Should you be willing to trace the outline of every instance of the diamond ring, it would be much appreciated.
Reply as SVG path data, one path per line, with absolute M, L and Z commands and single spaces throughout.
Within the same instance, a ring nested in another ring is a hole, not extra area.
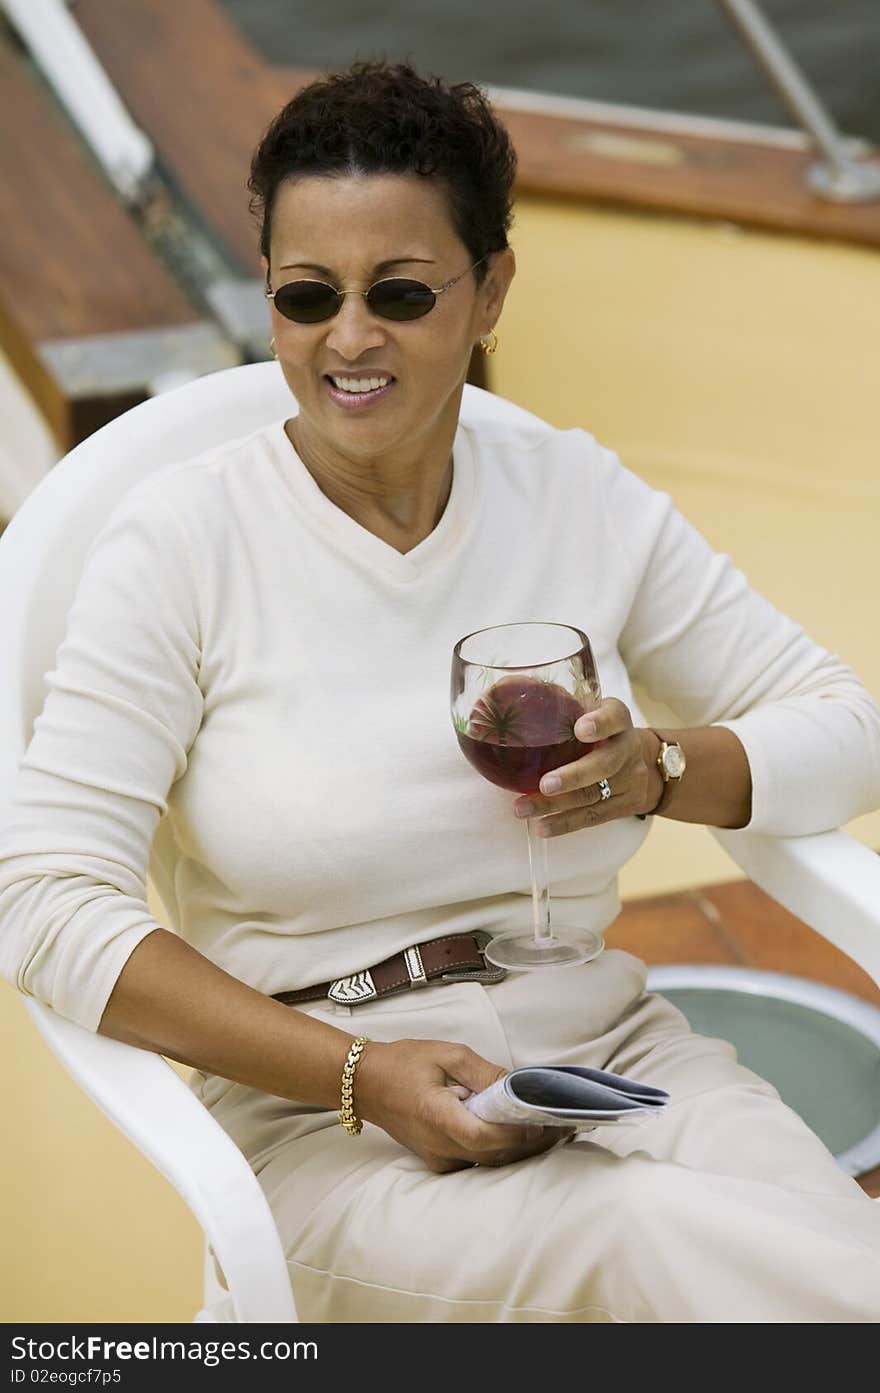
M 609 782 L 607 779 L 601 779 L 598 784 L 601 800 L 604 801 L 611 798 L 612 794 Z

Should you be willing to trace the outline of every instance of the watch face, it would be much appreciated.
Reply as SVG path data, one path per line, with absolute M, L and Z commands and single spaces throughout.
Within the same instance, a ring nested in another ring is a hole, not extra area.
M 670 745 L 665 751 L 663 757 L 663 765 L 668 778 L 680 778 L 684 772 L 686 765 L 684 753 L 678 745 Z

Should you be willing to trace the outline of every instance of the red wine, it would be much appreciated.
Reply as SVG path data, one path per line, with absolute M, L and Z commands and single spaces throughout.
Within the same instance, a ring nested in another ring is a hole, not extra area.
M 548 771 L 578 759 L 587 752 L 587 748 L 574 734 L 573 725 L 584 713 L 584 708 L 572 695 L 559 685 L 526 676 L 512 675 L 499 679 L 474 706 L 468 720 L 467 733 L 458 730 L 458 742 L 467 759 L 487 780 L 512 791 L 528 794 L 537 791 L 540 780 Z

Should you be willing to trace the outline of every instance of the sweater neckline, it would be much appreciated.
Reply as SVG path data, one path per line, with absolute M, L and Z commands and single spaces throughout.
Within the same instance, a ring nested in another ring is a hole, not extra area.
M 413 581 L 457 552 L 473 519 L 476 477 L 472 446 L 466 428 L 459 422 L 453 445 L 452 483 L 445 508 L 434 529 L 408 553 L 402 553 L 360 524 L 323 493 L 297 453 L 285 429 L 288 416 L 270 427 L 269 435 L 274 461 L 280 477 L 297 504 L 304 509 L 314 522 L 350 555 L 358 557 L 362 563 L 399 581 Z

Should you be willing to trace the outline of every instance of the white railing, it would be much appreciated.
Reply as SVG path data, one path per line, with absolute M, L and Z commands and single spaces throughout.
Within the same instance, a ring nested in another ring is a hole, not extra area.
M 807 182 L 812 192 L 823 198 L 837 202 L 860 202 L 880 200 L 880 166 L 861 163 L 851 158 L 845 141 L 818 95 L 792 57 L 754 0 L 720 0 L 721 5 L 788 108 L 803 128 L 823 158 L 807 171 Z
M 127 203 L 138 203 L 143 199 L 154 163 L 153 146 L 129 115 L 114 87 L 63 0 L 0 0 L 0 6 L 118 192 Z

